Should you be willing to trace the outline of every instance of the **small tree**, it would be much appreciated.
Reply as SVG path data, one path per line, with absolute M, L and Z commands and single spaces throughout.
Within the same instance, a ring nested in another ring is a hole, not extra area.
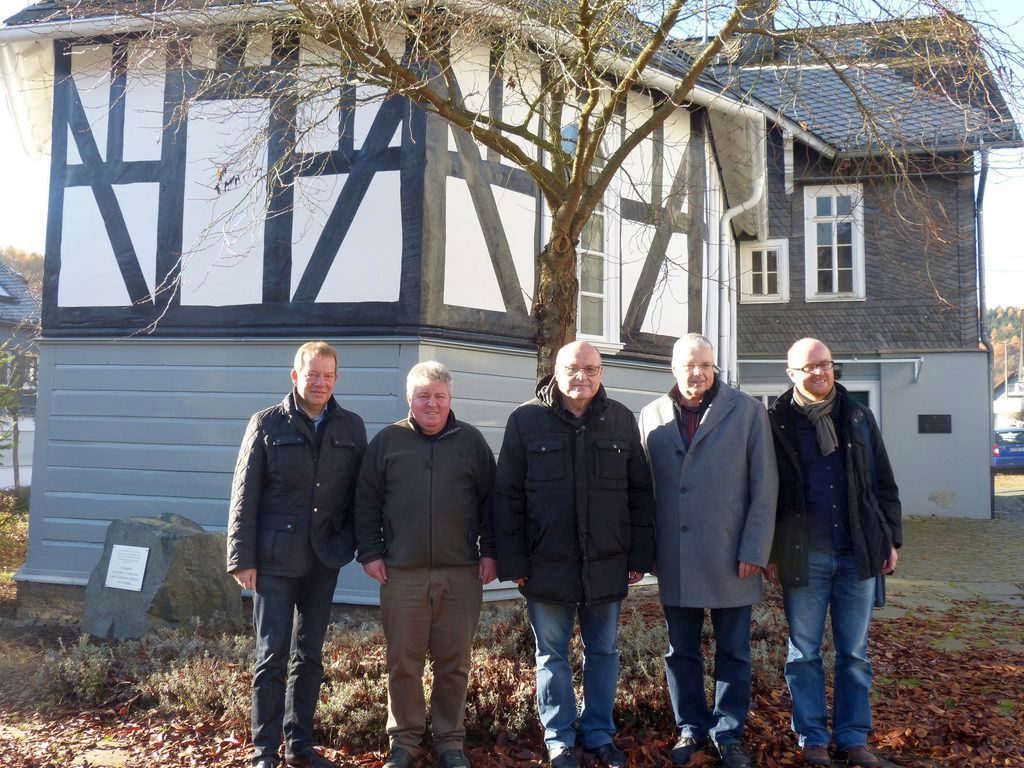
M 22 410 L 22 399 L 27 385 L 31 387 L 33 383 L 34 370 L 27 355 L 16 348 L 9 339 L 0 346 L 0 452 L 9 450 L 11 454 L 14 487 L 16 494 L 21 490 L 20 467 L 20 432 L 19 421 Z

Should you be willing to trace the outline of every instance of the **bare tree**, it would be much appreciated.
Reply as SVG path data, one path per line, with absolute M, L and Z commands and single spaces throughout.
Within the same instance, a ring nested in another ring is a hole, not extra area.
M 535 324 L 539 376 L 552 372 L 554 350 L 575 337 L 578 294 L 578 245 L 587 223 L 630 154 L 680 107 L 692 104 L 698 89 L 719 88 L 722 99 L 755 100 L 770 71 L 778 114 L 813 132 L 815 116 L 802 110 L 800 66 L 826 67 L 843 83 L 849 96 L 850 132 L 837 143 L 849 159 L 832 165 L 830 172 L 878 173 L 902 183 L 904 206 L 922 200 L 912 180 L 922 171 L 960 170 L 1008 116 L 1002 93 L 1017 94 L 1012 77 L 1020 62 L 1015 45 L 968 0 L 856 0 L 821 2 L 798 0 L 712 0 L 696 6 L 683 0 L 404 0 L 285 0 L 241 6 L 244 25 L 236 27 L 240 13 L 225 17 L 223 2 L 197 0 L 179 13 L 174 4 L 135 10 L 140 18 L 159 21 L 149 29 L 180 53 L 168 60 L 184 69 L 188 60 L 186 40 L 198 31 L 220 30 L 223 49 L 231 50 L 231 38 L 262 34 L 272 41 L 275 74 L 247 84 L 238 79 L 242 70 L 212 70 L 192 94 L 228 87 L 242 92 L 259 87 L 274 95 L 271 109 L 294 115 L 301 105 L 319 104 L 296 124 L 291 145 L 276 141 L 276 155 L 261 179 L 271 191 L 290 185 L 295 177 L 295 143 L 328 117 L 322 107 L 339 89 L 375 85 L 381 97 L 402 96 L 456 129 L 457 142 L 476 142 L 526 171 L 539 189 L 550 218 L 549 237 L 536 259 L 536 284 L 530 311 Z M 462 91 L 454 64 L 483 43 L 490 51 L 493 75 L 516 108 L 503 111 L 489 108 L 486 93 Z M 653 93 L 653 107 L 643 120 L 625 127 L 614 142 L 608 140 L 629 94 L 640 88 Z M 922 206 L 916 211 L 896 214 L 932 232 L 947 231 L 940 212 Z M 948 106 L 943 125 L 919 125 L 917 105 L 940 100 Z M 673 61 L 671 82 L 650 77 Z M 892 99 L 893 84 L 903 85 L 907 95 Z M 231 175 L 220 183 L 240 183 Z

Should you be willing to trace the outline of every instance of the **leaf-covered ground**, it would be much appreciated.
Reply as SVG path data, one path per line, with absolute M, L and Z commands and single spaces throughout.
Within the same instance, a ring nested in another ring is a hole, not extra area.
M 956 602 L 949 609 L 915 608 L 899 617 L 878 619 L 873 626 L 872 658 L 875 670 L 875 746 L 889 761 L 901 766 L 1024 766 L 1024 617 L 1018 608 L 976 600 Z M 40 627 L 12 632 L 13 623 L 0 624 L 0 767 L 27 768 L 116 765 L 133 766 L 244 766 L 247 761 L 246 732 L 219 722 L 161 718 L 133 709 L 131 703 L 88 711 L 34 711 L 33 702 L 24 700 L 24 682 L 41 661 L 40 645 L 49 641 Z M 788 729 L 789 699 L 784 684 L 756 690 L 747 728 L 747 742 L 755 756 L 755 764 L 770 768 L 800 765 L 795 742 Z M 513 740 L 504 732 L 472 746 L 470 753 L 478 768 L 542 765 L 543 752 L 535 728 Z M 669 765 L 666 757 L 671 734 L 662 729 L 624 725 L 618 739 L 636 767 Z M 378 752 L 355 752 L 336 742 L 324 750 L 326 755 L 348 765 L 376 768 L 384 756 Z M 635 608 L 653 621 L 658 613 L 656 605 L 642 603 Z M 487 670 L 475 671 L 481 685 L 488 679 Z M 712 765 L 717 762 L 708 754 L 700 764 Z M 631 720 L 627 707 L 621 720 Z M 650 724 L 650 715 L 638 720 Z

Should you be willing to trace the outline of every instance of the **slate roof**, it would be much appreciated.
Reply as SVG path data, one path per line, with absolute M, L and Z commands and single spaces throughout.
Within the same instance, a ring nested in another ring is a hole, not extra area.
M 0 326 L 12 328 L 22 325 L 37 325 L 40 318 L 40 303 L 29 291 L 25 279 L 13 269 L 5 264 L 0 263 Z
M 995 78 L 980 52 L 975 31 L 965 20 L 953 25 L 950 19 L 924 18 L 885 25 L 855 24 L 826 28 L 785 31 L 788 37 L 772 46 L 759 45 L 733 49 L 731 62 L 716 66 L 717 77 L 738 93 L 760 101 L 833 146 L 840 156 L 868 155 L 890 148 L 910 153 L 978 149 L 985 146 L 1019 146 L 1024 143 Z

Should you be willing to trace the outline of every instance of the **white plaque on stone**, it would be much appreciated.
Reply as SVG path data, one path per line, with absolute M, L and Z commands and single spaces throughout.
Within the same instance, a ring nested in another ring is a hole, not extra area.
M 144 575 L 149 552 L 149 548 L 123 545 L 113 545 L 105 582 L 105 587 L 140 592 L 142 588 Z

